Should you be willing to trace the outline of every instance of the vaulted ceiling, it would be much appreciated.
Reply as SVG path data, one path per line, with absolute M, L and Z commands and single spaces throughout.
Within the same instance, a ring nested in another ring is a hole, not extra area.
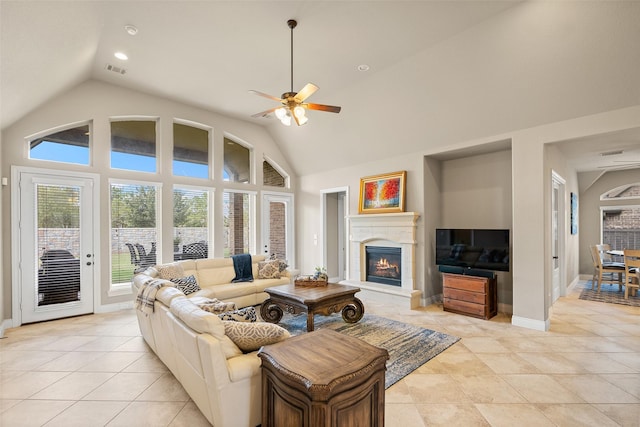
M 266 127 L 293 165 L 306 165 L 296 171 L 310 173 L 394 155 L 444 147 L 451 143 L 623 107 L 640 103 L 640 25 L 640 7 L 634 2 L 411 1 L 1 1 L 0 120 L 3 129 L 53 97 L 89 79 L 94 79 L 183 102 Z M 274 107 L 275 102 L 247 93 L 252 89 L 278 96 L 290 90 L 290 32 L 285 22 L 292 17 L 299 22 L 294 34 L 294 92 L 310 81 L 320 88 L 308 101 L 343 106 L 340 114 L 309 111 L 309 125 L 284 127 L 274 118 L 250 118 L 252 114 Z M 640 136 L 636 131 L 624 135 L 625 150 L 640 160 Z M 588 141 L 602 151 L 615 150 L 616 137 Z M 116 51 L 125 52 L 130 59 L 122 62 L 113 56 Z M 125 31 L 126 24 L 136 26 L 138 33 L 132 36 Z M 126 69 L 124 74 L 108 71 L 107 66 Z M 590 158 L 589 168 L 603 166 Z M 369 71 L 358 71 L 360 64 L 369 65 Z

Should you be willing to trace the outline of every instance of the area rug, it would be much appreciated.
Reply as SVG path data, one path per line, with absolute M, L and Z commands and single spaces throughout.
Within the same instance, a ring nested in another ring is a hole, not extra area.
M 587 282 L 584 289 L 580 293 L 579 299 L 593 301 L 618 304 L 630 306 L 640 307 L 640 296 L 631 296 L 630 294 L 628 299 L 624 300 L 624 288 L 620 292 L 617 284 L 611 285 L 603 284 L 599 293 L 595 289 L 591 290 L 591 282 Z
M 370 314 L 366 314 L 359 322 L 350 324 L 344 322 L 341 316 L 338 314 L 330 316 L 315 316 L 315 330 L 326 328 L 351 336 L 359 338 L 370 344 L 387 350 L 390 358 L 387 362 L 387 370 L 385 376 L 385 388 L 388 388 L 458 341 L 460 338 L 435 331 Z M 278 325 L 285 328 L 293 335 L 298 335 L 306 332 L 306 314 L 296 315 L 285 314 Z

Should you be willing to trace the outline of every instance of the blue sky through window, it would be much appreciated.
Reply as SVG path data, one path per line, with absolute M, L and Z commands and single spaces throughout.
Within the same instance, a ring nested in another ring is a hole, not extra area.
M 89 148 L 87 147 L 58 143 L 47 141 L 42 141 L 36 146 L 30 149 L 30 159 L 46 160 L 84 165 L 89 165 Z

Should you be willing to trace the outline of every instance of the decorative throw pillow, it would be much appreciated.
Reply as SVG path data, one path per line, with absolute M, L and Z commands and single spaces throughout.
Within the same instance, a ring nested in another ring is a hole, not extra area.
M 230 311 L 218 314 L 219 317 L 224 321 L 249 322 L 256 322 L 257 318 L 256 310 L 253 306 L 248 307 L 232 311 Z
M 275 324 L 263 322 L 250 323 L 230 321 L 222 321 L 225 327 L 225 334 L 244 352 L 249 352 L 257 350 L 264 345 L 274 344 L 290 337 L 290 333 L 285 329 Z
M 280 279 L 281 277 L 279 266 L 279 260 L 274 260 L 272 261 L 262 261 L 258 263 L 258 279 Z
M 169 280 L 176 284 L 176 288 L 180 290 L 186 295 L 199 291 L 201 289 L 198 284 L 194 275 L 178 278 L 173 278 Z
M 211 313 L 218 314 L 236 310 L 236 304 L 233 302 L 223 302 L 215 298 L 199 297 L 191 297 L 191 301 L 203 310 Z
M 287 261 L 278 259 L 275 254 L 271 254 L 269 260 L 274 261 L 278 261 L 279 265 L 279 269 L 280 273 L 284 273 L 288 266 L 288 265 Z
M 183 268 L 180 264 L 176 263 L 169 263 L 171 264 L 160 265 L 156 265 L 155 268 L 158 272 L 160 278 L 168 280 L 181 278 L 185 276 Z

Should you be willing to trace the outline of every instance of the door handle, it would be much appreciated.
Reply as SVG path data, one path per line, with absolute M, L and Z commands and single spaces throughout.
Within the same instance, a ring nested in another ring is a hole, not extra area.
M 556 260 L 560 258 L 558 256 L 554 256 L 553 255 L 552 259 Z

